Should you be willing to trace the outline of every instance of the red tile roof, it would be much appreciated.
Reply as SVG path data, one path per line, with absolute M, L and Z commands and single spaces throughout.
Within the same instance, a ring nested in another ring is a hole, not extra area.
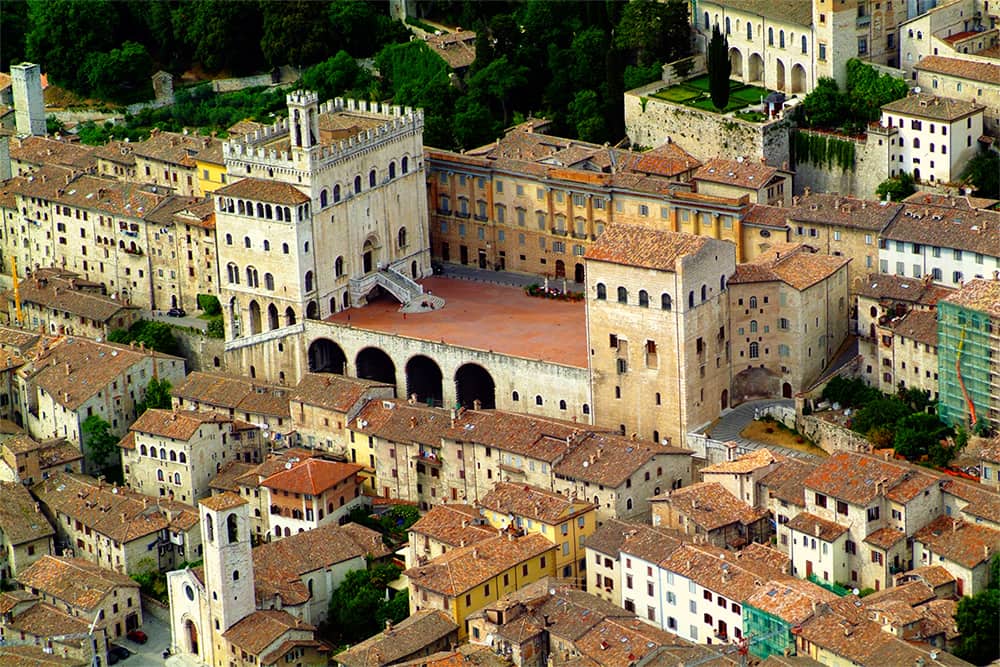
M 671 272 L 677 271 L 677 262 L 681 257 L 698 253 L 709 241 L 704 237 L 678 232 L 643 227 L 636 225 L 610 224 L 594 244 L 587 249 L 586 258 L 592 261 L 599 261 Z
M 1000 63 L 978 61 L 962 58 L 955 58 L 931 55 L 921 58 L 914 66 L 915 70 L 962 78 L 968 80 L 996 85 L 1000 85 Z
M 693 180 L 710 182 L 758 190 L 766 186 L 778 173 L 777 169 L 751 159 L 730 159 L 721 157 L 711 159 L 694 173 Z
M 833 542 L 847 531 L 848 527 L 842 525 L 822 518 L 806 512 L 801 512 L 787 522 L 786 526 L 790 529 L 810 536 L 819 538 L 826 542 Z
M 243 198 L 258 201 L 293 206 L 309 202 L 308 196 L 291 184 L 276 181 L 252 178 L 244 178 L 231 184 L 221 187 L 214 191 L 214 195 L 237 198 Z
M 261 485 L 272 489 L 304 494 L 319 495 L 341 483 L 356 478 L 357 473 L 365 468 L 361 465 L 337 462 L 314 458 L 309 458 L 266 478 Z
M 677 512 L 706 531 L 712 531 L 733 524 L 749 525 L 765 518 L 768 513 L 766 509 L 752 507 L 737 498 L 718 482 L 702 482 L 670 491 L 650 499 L 651 503 L 664 502 Z
M 291 630 L 314 632 L 316 628 L 292 616 L 287 611 L 273 610 L 258 610 L 243 618 L 223 633 L 223 637 L 233 645 L 255 656 Z
M 984 526 L 948 516 L 940 516 L 915 534 L 913 538 L 915 542 L 919 542 L 936 555 L 941 556 L 966 568 L 971 569 L 987 561 L 1000 550 L 1000 532 Z
M 17 575 L 17 580 L 22 586 L 40 591 L 80 610 L 88 610 L 96 608 L 117 588 L 121 587 L 138 589 L 139 584 L 123 574 L 103 568 L 86 560 L 45 555 Z
M 549 491 L 528 485 L 505 482 L 498 482 L 479 502 L 484 509 L 502 514 L 523 517 L 551 525 L 555 525 L 595 509 L 594 504 L 581 500 L 577 500 Z
M 130 431 L 159 436 L 182 441 L 189 441 L 203 424 L 210 423 L 230 423 L 231 419 L 215 413 L 181 410 L 148 409 L 130 426 Z
M 798 290 L 804 290 L 830 277 L 850 262 L 848 258 L 817 253 L 814 248 L 804 244 L 789 244 L 777 244 L 749 262 L 737 265 L 735 273 L 729 280 L 730 284 L 766 282 L 783 282 Z

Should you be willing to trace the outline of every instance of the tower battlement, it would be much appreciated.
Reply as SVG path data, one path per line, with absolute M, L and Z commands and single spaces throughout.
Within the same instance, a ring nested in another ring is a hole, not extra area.
M 319 97 L 315 92 L 306 90 L 296 90 L 286 95 L 286 101 L 288 105 L 296 105 L 305 106 L 319 103 Z

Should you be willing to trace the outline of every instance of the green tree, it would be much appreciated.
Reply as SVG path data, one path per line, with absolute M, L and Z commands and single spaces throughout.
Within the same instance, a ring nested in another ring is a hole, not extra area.
M 328 100 L 338 96 L 367 98 L 373 83 L 373 79 L 367 71 L 359 67 L 355 59 L 345 51 L 341 50 L 334 56 L 309 68 L 302 73 L 301 82 L 303 87 L 317 92 L 321 100 Z
M 401 620 L 408 615 L 408 603 L 386 599 L 387 584 L 399 576 L 402 569 L 394 565 L 376 565 L 370 569 L 349 571 L 341 584 L 330 596 L 329 615 L 325 629 L 327 636 L 337 644 L 355 643 L 379 632 L 384 619 Z
M 102 99 L 120 99 L 131 90 L 144 90 L 149 84 L 149 77 L 152 72 L 152 60 L 144 45 L 132 41 L 126 41 L 120 48 L 104 53 L 90 53 L 84 61 L 81 70 L 89 91 Z
M 91 415 L 81 424 L 82 448 L 92 463 L 99 468 L 103 468 L 118 451 L 118 439 L 110 431 L 110 424 L 98 415 Z
M 1000 153 L 986 148 L 981 148 L 975 156 L 970 159 L 961 175 L 962 181 L 974 186 L 976 196 L 995 199 L 1000 198 Z
M 334 39 L 333 26 L 321 15 L 317 16 L 316 3 L 305 0 L 286 0 L 282 2 L 262 2 L 263 30 L 260 46 L 266 62 L 273 67 L 290 64 L 301 67 L 321 61 L 329 52 L 329 45 Z
M 502 118 L 502 123 L 505 127 L 510 120 L 511 100 L 514 93 L 519 87 L 524 86 L 527 80 L 527 68 L 511 64 L 506 56 L 502 56 L 471 76 L 469 80 L 469 95 L 479 97 L 480 101 L 494 100 L 500 103 Z
M 8 72 L 11 65 L 19 63 L 25 59 L 26 49 L 26 35 L 29 31 L 28 14 L 28 4 L 24 2 L 1 2 L 0 7 L 0 71 Z
M 415 523 L 420 519 L 420 512 L 415 506 L 409 505 L 396 505 L 380 517 L 380 522 L 383 532 L 388 533 L 401 538 L 405 538 L 406 531 Z
M 865 123 L 879 119 L 881 114 L 881 106 L 904 97 L 909 93 L 907 83 L 902 79 L 886 74 L 880 74 L 871 65 L 853 57 L 846 63 L 847 74 L 846 97 L 851 117 L 856 121 Z
M 993 554 L 990 565 L 990 580 L 987 588 L 973 596 L 963 597 L 959 602 L 956 610 L 955 619 L 961 639 L 954 652 L 956 656 L 977 665 L 986 665 L 1000 657 L 1000 644 L 997 640 L 997 624 L 1000 617 L 1000 554 Z
M 709 79 L 709 89 L 712 102 L 716 109 L 720 111 L 724 110 L 728 104 L 730 95 L 730 85 L 731 63 L 729 57 L 729 49 L 727 37 L 721 33 L 720 26 L 716 23 L 713 27 L 712 36 L 708 46 L 707 64 Z
M 170 409 L 172 404 L 171 393 L 172 386 L 170 382 L 164 379 L 152 378 L 146 388 L 143 400 L 136 404 L 136 409 L 137 415 L 141 414 L 148 409 Z
M 886 427 L 895 432 L 894 425 L 912 412 L 907 405 L 895 397 L 875 399 L 856 412 L 852 420 L 852 429 L 858 433 L 865 434 L 877 427 Z
M 598 143 L 604 140 L 608 133 L 607 126 L 599 98 L 596 92 L 592 90 L 581 90 L 575 96 L 568 109 L 569 122 L 574 129 L 576 136 L 585 141 Z
M 888 197 L 889 200 L 898 202 L 913 194 L 916 190 L 914 178 L 909 172 L 901 171 L 898 176 L 890 178 L 884 181 L 877 186 L 876 193 L 880 199 L 884 199 Z
M 861 406 L 882 396 L 881 392 L 867 385 L 860 379 L 837 376 L 831 379 L 823 389 L 822 398 L 833 403 L 838 403 L 843 408 Z
M 911 460 L 916 460 L 931 453 L 932 448 L 939 448 L 939 441 L 949 435 L 951 429 L 945 425 L 935 415 L 920 412 L 909 415 L 896 422 L 893 446 L 897 453 Z
M 264 62 L 261 51 L 263 24 L 260 3 L 232 0 L 192 0 L 179 4 L 173 17 L 180 34 L 192 49 L 194 59 L 210 71 L 226 70 L 235 74 L 249 73 L 258 69 Z
M 115 4 L 109 0 L 28 0 L 28 31 L 26 35 L 26 55 L 32 61 L 42 63 L 50 81 L 76 91 L 85 91 L 88 85 L 81 65 L 90 54 L 107 52 L 115 46 L 114 36 L 119 16 Z
M 179 349 L 178 343 L 172 332 L 171 328 L 167 323 L 145 320 L 139 320 L 131 326 L 129 330 L 119 329 L 111 331 L 108 336 L 108 341 L 118 343 L 141 343 L 146 347 L 161 353 L 176 354 Z
M 334 0 L 329 6 L 328 15 L 334 36 L 333 44 L 356 57 L 370 57 L 388 43 L 405 42 L 410 34 L 401 23 L 391 19 L 385 11 L 379 11 L 380 4 L 363 0 Z
M 803 99 L 801 107 L 805 123 L 812 127 L 834 127 L 843 121 L 846 110 L 846 102 L 835 79 L 828 77 L 821 77 L 812 91 Z
M 640 66 L 647 66 L 655 62 L 669 62 L 690 54 L 690 28 L 687 4 L 684 0 L 668 0 L 664 3 L 653 0 L 632 0 L 624 6 L 620 20 L 615 31 L 616 44 L 621 48 L 630 49 L 636 52 L 637 61 Z

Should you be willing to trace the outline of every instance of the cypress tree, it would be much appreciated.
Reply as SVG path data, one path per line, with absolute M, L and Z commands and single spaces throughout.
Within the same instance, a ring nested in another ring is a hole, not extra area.
M 720 112 L 725 109 L 728 103 L 730 94 L 729 80 L 731 72 L 731 64 L 728 53 L 728 39 L 721 32 L 718 23 L 713 28 L 713 33 L 708 47 L 707 60 L 707 65 L 709 77 L 709 87 L 712 103 Z

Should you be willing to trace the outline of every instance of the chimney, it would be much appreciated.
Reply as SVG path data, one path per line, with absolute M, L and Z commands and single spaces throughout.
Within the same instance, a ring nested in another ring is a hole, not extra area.
M 479 557 L 479 552 L 478 548 L 474 548 L 472 553 L 473 559 L 478 559 Z
M 415 393 L 411 393 L 408 402 L 411 405 L 415 405 L 417 402 L 418 395 Z
M 64 365 L 65 371 L 66 376 L 70 376 L 72 369 L 70 362 L 66 361 Z
M 124 523 L 126 522 L 126 518 L 127 516 L 125 512 L 121 512 L 120 515 L 122 523 Z
M 808 197 L 811 193 L 811 188 L 808 186 L 807 185 L 804 189 L 804 196 Z
M 463 519 L 461 524 L 463 529 L 468 527 L 468 521 L 467 519 Z
M 477 399 L 476 398 L 473 402 L 473 409 L 479 411 L 477 410 L 481 410 L 482 406 L 481 400 Z
M 822 529 L 820 525 L 816 524 L 814 528 L 814 532 L 816 537 L 820 537 Z
M 410 428 L 414 428 L 417 424 L 417 420 L 415 416 L 411 416 L 409 420 Z
M 393 623 L 391 619 L 386 619 L 385 624 L 385 630 L 384 634 L 387 636 L 391 636 L 393 632 Z

